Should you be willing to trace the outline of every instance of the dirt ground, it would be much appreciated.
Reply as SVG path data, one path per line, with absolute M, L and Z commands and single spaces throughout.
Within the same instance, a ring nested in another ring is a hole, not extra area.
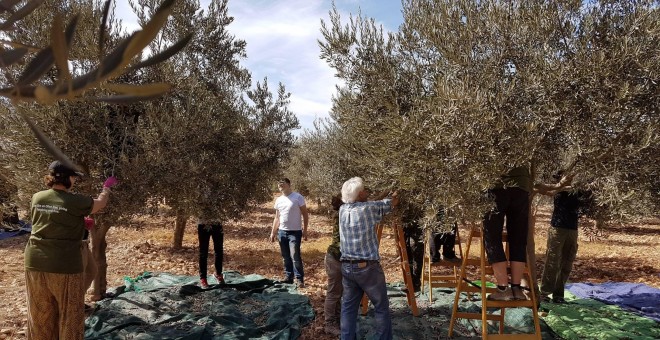
M 581 234 L 578 255 L 570 280 L 574 282 L 637 282 L 660 288 L 660 220 L 656 219 L 637 224 L 610 227 L 596 240 L 591 241 Z M 197 237 L 192 219 L 187 227 L 182 251 L 171 251 L 174 219 L 170 217 L 140 217 L 135 218 L 131 225 L 112 229 L 108 235 L 108 287 L 121 286 L 125 276 L 133 277 L 145 271 L 190 275 L 197 275 Z M 269 278 L 282 278 L 282 263 L 277 244 L 268 241 L 273 214 L 269 204 L 238 221 L 227 223 L 225 227 L 224 260 L 224 270 L 237 270 L 243 274 L 257 273 Z M 0 339 L 24 339 L 27 324 L 23 259 L 23 252 L 28 235 L 0 241 L 0 332 Z M 326 249 L 331 239 L 331 221 L 326 215 L 312 213 L 311 217 L 309 239 L 303 243 L 302 255 L 304 261 L 307 287 L 301 290 L 310 298 L 317 318 L 303 330 L 302 339 L 333 339 L 323 332 L 323 302 L 325 294 L 325 270 L 323 262 Z M 388 282 L 402 281 L 402 275 L 397 261 L 396 248 L 390 230 L 386 228 L 381 245 L 381 255 Z M 549 215 L 548 209 L 542 209 L 538 215 L 536 231 L 537 265 L 539 276 L 543 267 Z M 461 235 L 466 236 L 468 231 L 462 230 Z

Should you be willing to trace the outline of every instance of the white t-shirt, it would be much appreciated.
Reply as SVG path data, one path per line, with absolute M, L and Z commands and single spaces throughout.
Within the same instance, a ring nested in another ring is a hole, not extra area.
M 302 230 L 302 216 L 300 207 L 305 205 L 305 201 L 303 196 L 297 192 L 293 192 L 287 196 L 283 195 L 277 198 L 273 207 L 279 211 L 279 223 L 280 221 L 279 229 L 289 231 Z

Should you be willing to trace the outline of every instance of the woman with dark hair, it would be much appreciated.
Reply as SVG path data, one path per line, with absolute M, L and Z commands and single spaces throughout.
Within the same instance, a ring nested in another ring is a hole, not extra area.
M 26 282 L 28 309 L 28 322 L 27 339 L 84 339 L 84 281 L 82 251 L 82 241 L 85 229 L 84 217 L 100 210 L 107 205 L 111 187 L 118 183 L 115 177 L 110 177 L 104 183 L 102 192 L 96 199 L 83 195 L 70 192 L 82 174 L 58 161 L 54 161 L 49 167 L 49 174 L 45 176 L 45 184 L 50 188 L 34 194 L 31 202 L 30 215 L 32 223 L 32 232 L 25 249 Z

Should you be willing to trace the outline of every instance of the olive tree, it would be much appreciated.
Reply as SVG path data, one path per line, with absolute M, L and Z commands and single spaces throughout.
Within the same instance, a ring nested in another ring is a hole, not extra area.
M 144 148 L 150 151 L 146 156 L 148 163 L 141 172 L 146 181 L 143 187 L 152 197 L 164 197 L 176 215 L 173 243 L 174 248 L 181 248 L 186 222 L 189 217 L 202 215 L 225 221 L 239 217 L 256 202 L 270 198 L 269 181 L 281 171 L 280 160 L 285 159 L 294 141 L 292 130 L 298 127 L 298 121 L 288 109 L 289 94 L 281 83 L 275 93 L 271 92 L 266 78 L 251 89 L 251 73 L 240 64 L 240 60 L 246 57 L 246 42 L 230 34 L 227 28 L 234 19 L 227 14 L 227 0 L 214 0 L 205 11 L 197 1 L 184 1 L 172 16 L 174 20 L 164 28 L 164 34 L 150 46 L 156 50 L 165 42 L 194 27 L 197 32 L 185 50 L 149 74 L 148 80 L 175 84 L 179 91 L 148 104 L 144 121 L 139 128 L 138 135 Z M 153 0 L 139 0 L 133 6 L 141 19 L 148 16 Z
M 594 189 L 599 205 L 606 205 L 611 214 L 621 217 L 651 213 L 657 205 L 657 190 L 653 192 L 656 156 L 651 154 L 658 146 L 658 13 L 657 1 L 624 2 L 538 1 L 512 2 L 432 1 L 403 2 L 404 22 L 397 33 L 384 34 L 373 21 L 359 16 L 343 24 L 337 12 L 331 13 L 330 25 L 323 25 L 322 55 L 346 84 L 336 94 L 332 115 L 344 133 L 357 141 L 353 159 L 368 166 L 369 172 L 383 184 L 395 182 L 398 188 L 417 190 L 420 202 L 435 207 L 443 207 L 468 220 L 478 221 L 490 204 L 482 193 L 510 168 L 522 165 L 532 166 L 534 179 L 546 180 L 560 168 L 577 174 L 576 183 Z M 636 209 L 646 199 L 648 209 Z
M 4 102 L 0 110 L 3 117 L 0 158 L 7 167 L 9 179 L 17 186 L 16 200 L 23 207 L 27 207 L 31 194 L 41 189 L 46 166 L 54 157 L 84 172 L 85 180 L 76 184 L 76 190 L 84 194 L 98 194 L 103 179 L 112 174 L 126 179 L 142 167 L 136 155 L 143 151 L 135 143 L 135 126 L 142 111 L 141 104 L 127 105 L 159 95 L 171 87 L 164 83 L 146 83 L 141 75 L 144 70 L 169 58 L 184 46 L 190 37 L 184 36 L 169 47 L 163 47 L 163 53 L 152 53 L 142 60 L 140 53 L 158 33 L 172 11 L 173 1 L 166 1 L 158 5 L 141 30 L 122 37 L 110 1 L 82 0 L 67 2 L 45 1 L 33 1 L 16 11 L 9 11 L 10 15 L 3 24 L 2 30 L 17 24 L 17 29 L 7 31 L 3 44 L 14 48 L 2 51 L 4 73 L 2 95 L 11 100 Z M 126 185 L 115 190 L 113 202 L 97 220 L 97 226 L 92 233 L 94 256 L 100 264 L 94 288 L 96 296 L 105 291 L 106 282 L 105 237 L 110 225 L 118 224 L 142 207 L 147 197 L 139 187 Z M 20 61 L 22 57 L 32 58 L 22 70 Z M 64 31 L 62 22 L 68 23 Z M 53 25 L 43 25 L 44 21 Z
M 382 185 L 390 184 L 416 194 L 408 199 L 426 207 L 428 217 L 445 208 L 450 218 L 477 223 L 492 204 L 484 194 L 509 169 L 523 165 L 531 168 L 532 182 L 550 181 L 551 175 L 561 169 L 576 175 L 573 187 L 593 190 L 597 206 L 598 218 L 636 219 L 657 212 L 659 200 L 657 177 L 658 147 L 660 140 L 658 75 L 659 67 L 660 8 L 658 1 L 619 2 L 615 1 L 464 1 L 411 0 L 403 2 L 404 22 L 396 33 L 384 34 L 372 20 L 358 16 L 343 24 L 336 10 L 331 13 L 330 24 L 322 27 L 321 55 L 336 71 L 345 84 L 336 94 L 332 115 L 344 134 L 358 140 L 353 159 L 365 166 L 366 172 Z M 532 214 L 528 244 L 528 255 L 534 263 L 534 218 Z

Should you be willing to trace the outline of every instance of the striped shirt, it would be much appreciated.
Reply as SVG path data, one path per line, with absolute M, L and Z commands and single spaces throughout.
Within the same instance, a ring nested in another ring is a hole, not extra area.
M 379 260 L 379 244 L 377 234 L 376 225 L 380 222 L 384 215 L 392 210 L 390 198 L 379 201 L 357 202 L 349 204 L 343 204 L 339 211 L 340 246 L 341 254 L 341 260 Z

